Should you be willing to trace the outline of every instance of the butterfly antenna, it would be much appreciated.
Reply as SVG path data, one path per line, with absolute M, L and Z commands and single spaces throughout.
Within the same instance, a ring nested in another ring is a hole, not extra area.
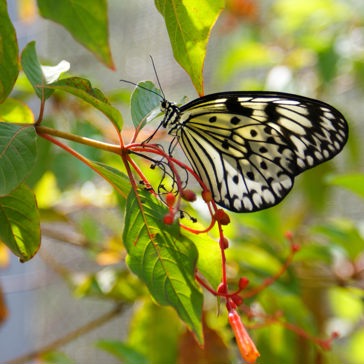
M 152 56 L 150 54 L 150 57 L 152 65 L 156 78 L 159 88 L 162 94 L 164 101 L 165 99 L 165 95 L 161 86 L 161 85 L 156 69 L 154 61 Z
M 122 79 L 119 81 L 133 85 L 136 87 L 138 87 L 145 90 L 155 94 L 162 98 L 163 100 L 164 98 L 164 96 L 163 91 L 161 91 L 163 95 L 161 95 L 157 92 L 155 91 L 140 85 L 141 84 L 138 84 L 134 82 L 127 80 Z

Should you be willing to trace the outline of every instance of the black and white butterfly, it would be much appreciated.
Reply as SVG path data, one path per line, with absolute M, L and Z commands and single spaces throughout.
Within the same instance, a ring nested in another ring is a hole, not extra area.
M 317 100 L 286 93 L 272 92 L 223 92 L 203 96 L 180 107 L 162 98 L 161 109 L 165 114 L 161 125 L 168 129 L 168 133 L 176 137 L 193 168 L 211 192 L 216 203 L 229 210 L 237 212 L 252 212 L 268 208 L 280 202 L 292 188 L 295 177 L 300 173 L 332 158 L 342 150 L 348 138 L 348 126 L 342 114 L 330 105 Z

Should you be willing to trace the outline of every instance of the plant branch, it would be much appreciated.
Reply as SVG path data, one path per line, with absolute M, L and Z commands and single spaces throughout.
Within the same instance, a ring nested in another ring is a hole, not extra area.
M 57 339 L 49 344 L 48 344 L 37 350 L 24 355 L 7 362 L 10 364 L 20 364 L 28 362 L 36 359 L 48 352 L 53 351 L 60 347 L 65 345 L 79 337 L 79 336 L 84 335 L 106 323 L 112 319 L 120 314 L 123 310 L 124 304 L 120 303 L 108 312 L 69 333 L 62 337 Z
M 93 139 L 88 138 L 79 136 L 74 134 L 65 132 L 51 128 L 46 127 L 42 126 L 36 126 L 37 133 L 41 135 L 46 134 L 61 138 L 72 141 L 92 147 L 96 148 L 115 153 L 119 155 L 121 149 L 119 145 L 113 144 L 97 141 Z

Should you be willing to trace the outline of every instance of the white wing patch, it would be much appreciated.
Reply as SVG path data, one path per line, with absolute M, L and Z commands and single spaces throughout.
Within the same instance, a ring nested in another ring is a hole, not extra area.
M 272 206 L 280 202 L 292 188 L 295 176 L 306 170 L 332 158 L 342 149 L 346 142 L 348 133 L 346 121 L 340 112 L 328 105 L 315 100 L 294 95 L 279 93 L 251 92 L 228 92 L 209 95 L 193 101 L 181 107 L 172 120 L 163 120 L 163 124 L 168 127 L 171 134 L 176 135 L 186 155 L 196 172 L 212 193 L 216 203 L 230 210 L 238 212 L 248 212 L 261 210 Z

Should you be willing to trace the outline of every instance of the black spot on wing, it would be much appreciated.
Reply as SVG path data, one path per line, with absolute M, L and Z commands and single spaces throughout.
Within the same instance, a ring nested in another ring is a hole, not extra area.
M 237 125 L 240 121 L 241 120 L 237 117 L 235 116 L 231 118 L 230 123 L 233 125 Z
M 267 116 L 267 121 L 275 123 L 276 122 L 280 119 L 281 116 L 277 110 L 277 109 L 276 105 L 270 102 L 271 103 L 267 103 L 267 105 L 264 110 Z
M 221 144 L 222 148 L 227 150 L 228 148 L 229 150 L 230 145 L 228 141 L 228 140 L 225 139 Z
M 251 117 L 253 113 L 253 109 L 248 107 L 244 106 L 239 102 L 237 97 L 231 97 L 226 100 L 226 101 L 225 105 L 228 112 L 232 114 L 243 115 L 241 116 Z
M 256 130 L 252 129 L 251 131 L 250 129 L 250 133 L 251 137 L 256 137 L 258 134 Z

